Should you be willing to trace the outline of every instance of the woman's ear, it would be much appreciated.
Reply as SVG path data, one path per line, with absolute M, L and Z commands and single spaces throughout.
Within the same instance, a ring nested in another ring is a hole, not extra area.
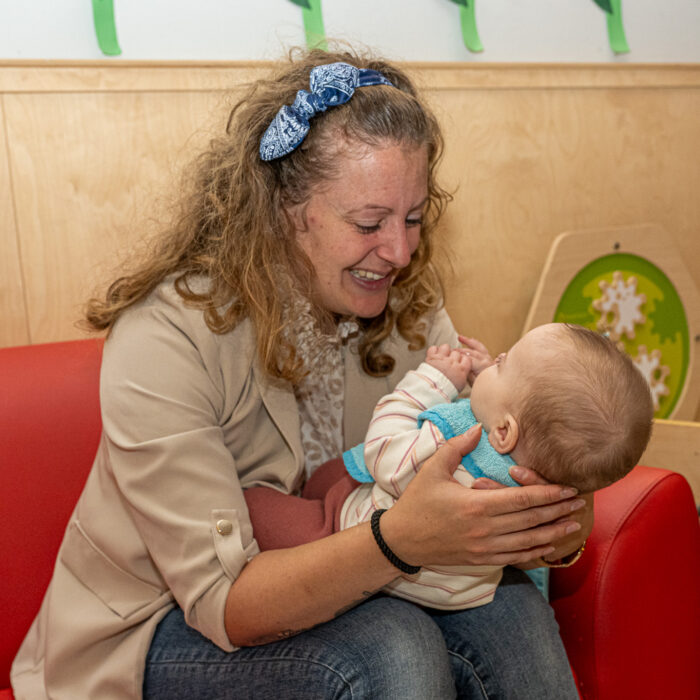
M 519 436 L 519 429 L 516 419 L 508 412 L 491 430 L 488 437 L 490 443 L 496 451 L 503 455 L 512 452 L 517 444 Z
M 297 233 L 307 231 L 306 210 L 306 206 L 304 202 L 303 204 L 284 204 L 283 207 L 285 212 L 289 218 L 293 225 L 294 229 Z

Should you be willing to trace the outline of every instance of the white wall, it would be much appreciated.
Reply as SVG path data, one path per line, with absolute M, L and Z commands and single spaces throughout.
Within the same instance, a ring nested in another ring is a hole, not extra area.
M 480 54 L 470 53 L 462 43 L 458 6 L 448 0 L 321 0 L 326 36 L 361 42 L 394 59 L 428 61 L 641 62 L 700 62 L 700 2 L 696 0 L 622 0 L 624 25 L 631 53 L 615 57 L 609 46 L 604 12 L 591 0 L 476 0 L 477 26 L 486 51 Z M 287 47 L 305 43 L 301 8 L 287 0 L 114 0 L 118 36 L 123 54 L 118 60 L 241 60 L 278 58 Z M 102 57 L 94 33 L 91 4 L 86 0 L 0 0 L 0 59 L 94 59 Z

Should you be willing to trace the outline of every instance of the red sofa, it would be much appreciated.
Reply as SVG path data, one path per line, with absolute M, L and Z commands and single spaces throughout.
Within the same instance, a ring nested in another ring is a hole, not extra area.
M 572 568 L 553 570 L 550 595 L 583 699 L 611 700 L 671 698 L 678 700 L 700 698 L 700 528 L 691 490 L 683 477 L 670 471 L 639 466 L 622 481 L 596 494 L 596 523 L 582 559 Z M 102 346 L 100 339 L 0 349 L 0 482 L 1 506 L 0 559 L 3 563 L 0 590 L 3 632 L 0 636 L 0 700 L 10 700 L 9 669 L 17 649 L 39 607 L 67 521 L 84 482 L 98 443 L 101 426 L 98 398 L 98 380 Z

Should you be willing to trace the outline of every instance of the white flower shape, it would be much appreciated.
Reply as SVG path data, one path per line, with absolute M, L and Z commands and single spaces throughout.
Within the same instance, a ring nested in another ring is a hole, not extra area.
M 599 299 L 594 300 L 592 307 L 602 314 L 597 326 L 599 330 L 608 332 L 611 339 L 616 342 L 625 334 L 630 340 L 635 338 L 635 326 L 644 324 L 646 320 L 645 315 L 641 313 L 640 307 L 646 302 L 646 295 L 637 293 L 637 279 L 632 275 L 625 281 L 620 271 L 614 271 L 612 284 L 604 280 L 599 281 L 599 286 L 603 294 Z
M 661 364 L 661 354 L 660 350 L 656 349 L 649 354 L 645 345 L 640 345 L 637 349 L 637 357 L 633 358 L 636 367 L 642 374 L 649 385 L 652 396 L 655 412 L 659 407 L 659 397 L 664 396 L 669 394 L 669 390 L 664 381 L 670 373 L 669 367 Z

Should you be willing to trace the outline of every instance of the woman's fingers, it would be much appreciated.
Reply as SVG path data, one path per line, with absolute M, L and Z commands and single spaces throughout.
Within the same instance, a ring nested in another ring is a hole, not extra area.
M 593 499 L 593 494 L 583 494 L 580 498 L 586 501 L 586 507 L 571 513 L 569 519 L 574 521 L 582 525 L 580 529 L 552 542 L 555 550 L 549 558 L 556 559 L 570 554 L 576 551 L 590 534 L 592 530 L 594 518 Z
M 551 483 L 538 474 L 537 472 L 521 465 L 516 465 L 510 468 L 509 472 L 513 479 L 523 486 L 525 485 L 546 484 Z
M 545 556 L 553 554 L 554 548 L 550 546 L 540 547 L 525 551 L 518 551 L 495 554 L 491 555 L 488 560 L 484 560 L 483 564 L 498 566 L 516 565 L 529 563 L 540 559 Z
M 480 440 L 482 428 L 481 423 L 478 423 L 462 434 L 450 439 L 442 446 L 438 450 L 431 458 L 426 461 L 423 468 L 434 459 L 438 459 L 447 460 L 447 464 L 452 468 L 451 475 L 462 460 L 462 458 L 476 447 Z M 456 461 L 456 464 L 452 465 L 452 461 L 454 458 L 453 451 L 456 451 L 459 455 Z M 441 453 L 444 453 L 441 458 Z
M 452 476 L 462 457 L 477 445 L 481 431 L 480 426 L 476 426 L 465 434 L 449 440 L 426 462 L 387 515 L 385 538 L 394 551 L 404 560 L 423 564 L 496 565 L 524 563 L 554 552 L 554 543 L 581 528 L 581 524 L 573 521 L 572 514 L 582 506 L 582 499 L 574 498 L 577 491 L 550 484 L 539 484 L 510 488 L 468 489 L 457 483 Z
M 484 538 L 477 542 L 472 542 L 470 552 L 470 563 L 478 565 L 483 564 L 491 564 L 498 565 L 505 564 L 524 563 L 541 556 L 554 552 L 556 547 L 551 543 L 561 537 L 571 525 L 579 526 L 569 521 L 544 525 L 525 531 L 520 531 Z
M 563 537 L 581 528 L 581 523 L 576 519 L 572 509 L 581 509 L 585 507 L 585 502 L 573 501 L 530 509 L 525 511 L 492 516 L 492 534 L 498 535 L 525 531 L 529 532 L 544 525 L 555 525 L 559 526 L 557 530 L 558 537 Z
M 594 497 L 593 493 L 587 493 L 580 496 L 586 503 L 586 507 L 571 514 L 571 518 L 582 524 L 582 530 L 587 538 L 592 530 L 594 521 Z
M 582 494 L 576 502 L 586 504 L 563 517 L 580 524 L 580 530 L 568 533 L 553 543 L 555 547 L 554 558 L 564 556 L 576 550 L 589 535 L 592 530 L 594 518 L 593 501 L 593 494 Z M 535 471 L 518 465 L 511 468 L 510 473 L 513 478 L 523 485 L 545 484 L 549 483 Z
M 478 477 L 472 484 L 471 488 L 478 490 L 485 490 L 496 489 L 509 488 L 505 484 L 495 481 L 487 477 Z
M 416 476 L 408 486 L 403 496 L 398 500 L 403 502 L 407 500 L 405 494 L 412 496 L 420 489 L 412 484 L 416 482 L 421 483 L 448 480 L 454 482 L 453 475 L 463 457 L 474 449 L 480 440 L 481 432 L 481 424 L 477 424 L 464 433 L 449 440 L 441 446 L 431 457 L 426 460 Z
M 564 556 L 578 549 L 583 541 L 589 536 L 593 526 L 594 518 L 593 493 L 580 495 L 576 502 L 584 502 L 584 505 L 565 516 L 566 519 L 580 524 L 580 530 L 568 533 L 553 543 L 555 547 L 554 558 Z M 511 476 L 522 485 L 533 485 L 550 483 L 533 470 L 517 464 L 510 469 Z
M 537 485 L 489 490 L 483 494 L 483 501 L 482 505 L 485 515 L 494 516 L 517 513 L 524 511 L 542 512 L 548 516 L 553 513 L 552 517 L 545 517 L 539 522 L 545 522 L 553 520 L 564 515 L 572 510 L 571 505 L 573 497 L 577 495 L 577 491 L 572 488 L 549 484 Z M 540 511 L 540 507 L 548 507 Z

